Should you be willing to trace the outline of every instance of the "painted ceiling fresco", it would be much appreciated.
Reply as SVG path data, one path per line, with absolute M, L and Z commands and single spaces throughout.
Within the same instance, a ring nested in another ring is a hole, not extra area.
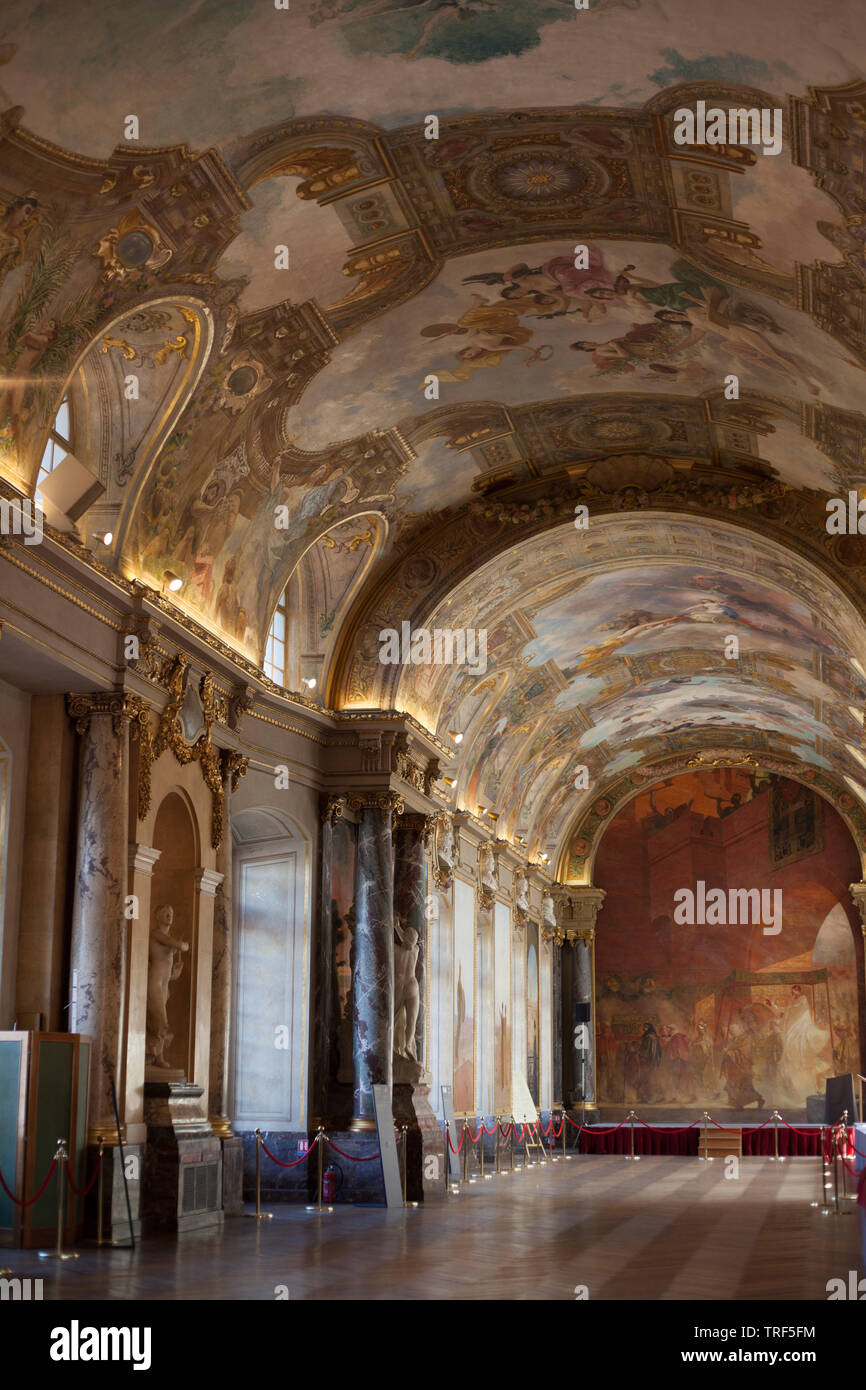
M 681 748 L 730 744 L 733 739 L 836 772 L 864 794 L 866 755 L 861 750 L 866 684 L 866 635 L 854 609 L 827 586 L 810 566 L 726 525 L 655 516 L 640 522 L 625 517 L 601 519 L 582 534 L 570 526 L 522 543 L 480 569 L 425 620 L 429 629 L 481 627 L 487 631 L 487 670 L 474 675 L 468 666 L 405 666 L 396 700 L 433 727 L 446 742 L 456 733 L 463 735 L 452 769 L 458 805 L 496 810 L 498 833 L 519 834 L 542 849 L 555 849 L 565 822 L 597 795 L 601 781 Z M 735 636 L 737 656 L 726 655 L 725 642 Z M 586 788 L 575 787 L 584 767 Z
M 117 6 L 10 0 L 0 32 L 0 471 L 4 484 L 32 494 L 53 413 L 72 382 L 73 450 L 106 487 L 80 534 L 113 533 L 99 560 L 120 579 L 169 600 L 245 661 L 261 667 L 274 608 L 285 591 L 298 608 L 289 688 L 315 674 L 319 698 L 335 709 L 405 706 L 441 734 L 465 733 L 447 795 L 457 805 L 495 808 L 498 830 L 554 855 L 599 785 L 683 750 L 738 748 L 798 762 L 859 798 L 865 781 L 866 646 L 857 612 L 866 602 L 866 538 L 827 533 L 826 499 L 866 488 L 866 40 L 858 1 L 752 0 L 592 0 L 584 12 L 561 0 L 314 0 L 283 10 L 245 0 Z M 385 626 L 447 623 L 488 631 L 488 670 L 383 668 L 376 646 Z M 699 100 L 724 107 L 769 107 L 782 113 L 781 153 L 735 145 L 681 147 L 674 139 L 674 111 Z M 584 534 L 570 524 L 578 505 L 591 516 Z M 722 652 L 728 633 L 740 641 L 736 660 Z M 138 118 L 137 139 L 123 139 L 128 116 Z M 585 764 L 594 792 L 573 786 Z

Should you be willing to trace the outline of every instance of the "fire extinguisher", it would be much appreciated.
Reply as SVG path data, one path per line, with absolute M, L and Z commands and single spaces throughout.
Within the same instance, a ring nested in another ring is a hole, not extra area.
M 335 1200 L 338 1189 L 338 1178 L 340 1186 L 342 1182 L 342 1172 L 336 1167 L 331 1165 L 324 1171 L 322 1182 L 322 1200 L 326 1203 L 330 1203 Z

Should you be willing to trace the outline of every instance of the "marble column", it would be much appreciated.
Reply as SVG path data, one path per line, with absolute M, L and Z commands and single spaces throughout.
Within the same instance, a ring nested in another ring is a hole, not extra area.
M 315 955 L 312 1040 L 314 1122 L 318 1122 L 329 1114 L 331 1084 L 337 1073 L 337 1021 L 334 977 L 336 956 L 334 924 L 332 907 L 333 893 L 333 852 L 334 828 L 345 808 L 345 797 L 333 796 L 322 797 L 321 864 L 319 901 L 319 926 Z
M 419 1009 L 415 1032 L 415 1056 L 423 1067 L 426 1057 L 426 1020 L 427 900 L 428 876 L 425 849 L 433 829 L 434 819 L 422 813 L 406 813 L 398 818 L 395 830 L 394 906 L 395 920 L 402 930 L 411 929 L 417 933 L 419 948 L 416 969 L 416 977 L 419 988 Z
M 551 891 L 555 904 L 555 925 L 551 930 L 552 938 L 558 943 L 565 941 L 561 954 L 561 1021 L 563 1089 L 571 1095 L 572 1100 L 579 1099 L 583 1083 L 583 1098 L 587 1104 L 594 1105 L 596 1100 L 595 1033 L 595 963 L 594 940 L 596 918 L 605 898 L 605 891 L 590 886 L 556 884 Z M 577 1005 L 589 1005 L 588 1046 L 583 1069 L 575 1046 L 574 1031 L 576 1023 Z M 563 1095 L 562 1099 L 568 1103 L 569 1095 Z
M 561 938 L 553 943 L 551 999 L 552 1055 L 552 1102 L 564 1102 L 563 1085 L 563 1023 L 562 1008 L 563 988 L 562 972 L 563 956 Z
M 588 1104 L 595 1101 L 595 1026 L 593 1004 L 593 945 L 594 929 L 588 929 L 579 933 L 573 944 L 574 959 L 573 982 L 573 1005 L 589 1005 L 590 1021 L 587 1028 L 589 1047 L 582 1067 L 579 1053 L 575 1059 L 575 1088 L 579 1091 L 582 1085 L 582 1098 Z M 577 1010 L 573 1008 L 571 1017 L 574 1021 Z
M 390 791 L 349 796 L 349 808 L 360 813 L 356 867 L 355 971 L 353 997 L 353 1129 L 374 1129 L 373 1084 L 392 1086 L 394 952 L 392 815 L 403 810 L 402 798 Z
M 118 1140 L 110 1083 L 114 1080 L 121 1107 L 125 1017 L 125 962 L 129 795 L 129 720 L 138 716 L 142 703 L 124 691 L 68 695 L 68 711 L 81 735 L 79 801 L 70 965 L 70 1030 L 92 1038 L 87 1141 L 92 1144 L 99 1133 L 115 1144 Z
M 208 1100 L 208 1116 L 214 1133 L 222 1140 L 234 1137 L 228 1115 L 229 1055 L 232 994 L 232 895 L 233 891 L 232 858 L 231 797 L 238 780 L 246 771 L 247 759 L 233 750 L 222 750 L 222 766 L 224 789 L 224 814 L 222 840 L 216 852 L 215 871 L 221 878 L 214 895 Z

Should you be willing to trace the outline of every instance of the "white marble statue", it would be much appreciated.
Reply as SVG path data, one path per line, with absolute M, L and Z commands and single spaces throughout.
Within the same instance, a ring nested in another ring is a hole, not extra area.
M 526 874 L 522 872 L 518 872 L 515 878 L 515 905 L 518 911 L 523 914 L 528 914 L 530 907 L 530 887 L 528 878 Z
M 413 928 L 405 928 L 395 925 L 395 972 L 393 1051 L 396 1056 L 417 1060 L 415 1036 L 420 1004 L 420 992 L 416 969 L 420 946 L 418 932 Z
M 499 887 L 495 854 L 491 846 L 485 843 L 481 846 L 480 855 L 480 874 L 482 887 L 489 893 L 496 893 Z
M 555 899 L 548 889 L 544 893 L 542 899 L 542 920 L 544 925 L 550 927 L 557 927 Z
M 165 1050 L 172 1040 L 167 1014 L 167 1004 L 171 982 L 179 977 L 183 968 L 183 953 L 189 951 L 189 943 L 172 935 L 173 907 L 164 904 L 155 911 L 155 923 L 150 932 L 146 1032 L 146 1060 L 148 1065 L 164 1069 L 171 1067 L 164 1057 Z
M 438 860 L 448 871 L 454 867 L 455 841 L 453 826 L 450 818 L 444 817 L 439 822 L 436 848 Z

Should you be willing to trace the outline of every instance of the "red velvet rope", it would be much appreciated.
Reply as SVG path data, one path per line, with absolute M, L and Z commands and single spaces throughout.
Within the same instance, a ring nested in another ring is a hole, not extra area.
M 74 1194 L 78 1197 L 83 1197 L 89 1194 L 92 1189 L 97 1178 L 102 1159 L 102 1155 L 98 1155 L 96 1161 L 91 1179 L 87 1186 L 81 1190 L 77 1188 L 72 1178 L 68 1162 L 66 1165 L 66 1174 L 67 1180 Z
M 510 1136 L 514 1128 L 513 1120 L 506 1128 L 502 1128 L 501 1123 L 498 1127 L 503 1138 L 507 1138 Z
M 328 1137 L 324 1136 L 326 1142 L 339 1154 L 346 1159 L 355 1162 L 366 1162 L 373 1161 L 381 1157 L 380 1152 L 364 1157 L 352 1155 L 345 1152 L 341 1149 Z
M 460 1141 L 457 1147 L 455 1148 L 451 1139 L 450 1132 L 446 1130 L 449 1148 L 454 1155 L 459 1155 L 465 1142 L 466 1130 L 464 1129 L 461 1135 Z
M 570 1115 L 565 1117 L 573 1128 L 582 1132 L 600 1135 L 607 1135 L 616 1132 L 624 1126 L 627 1122 L 626 1120 L 621 1121 L 618 1125 L 610 1129 L 604 1130 L 592 1127 L 583 1126 L 571 1120 Z
M 29 1207 L 39 1200 L 47 1187 L 56 1167 L 57 1159 L 55 1158 L 52 1162 L 45 1179 L 38 1191 L 31 1199 L 25 1200 L 21 1200 L 17 1199 L 7 1185 L 3 1177 L 2 1172 L 0 1172 L 0 1184 L 6 1194 L 14 1204 L 20 1207 L 25 1208 Z
M 546 1128 L 539 1122 L 539 1127 L 543 1136 L 547 1137 L 550 1133 L 553 1123 L 553 1117 L 551 1116 L 549 1120 Z
M 813 1130 L 802 1130 L 791 1125 L 780 1116 L 779 1118 L 782 1124 L 788 1129 L 797 1134 L 805 1137 L 809 1137 L 817 1131 Z
M 494 1136 L 497 1128 L 496 1124 L 492 1129 L 488 1129 L 482 1125 L 483 1132 L 490 1137 Z
M 688 1126 L 680 1128 L 654 1127 L 650 1126 L 643 1121 L 636 1117 L 636 1122 L 645 1128 L 655 1133 L 674 1134 L 687 1132 L 701 1123 L 700 1121 L 696 1121 Z
M 479 1140 L 484 1127 L 480 1126 L 477 1134 L 473 1137 L 471 1130 L 468 1125 L 465 1127 L 465 1131 L 469 1136 L 471 1144 L 476 1144 Z
M 561 1138 L 564 1127 L 564 1116 L 560 1125 L 559 1130 L 554 1130 L 553 1137 L 556 1141 Z
M 273 1155 L 267 1147 L 263 1139 L 261 1141 L 261 1147 L 268 1157 L 279 1166 L 289 1168 L 299 1165 L 307 1160 L 319 1141 L 318 1133 L 306 1153 L 301 1154 L 297 1160 L 291 1161 L 284 1161 L 280 1160 Z

